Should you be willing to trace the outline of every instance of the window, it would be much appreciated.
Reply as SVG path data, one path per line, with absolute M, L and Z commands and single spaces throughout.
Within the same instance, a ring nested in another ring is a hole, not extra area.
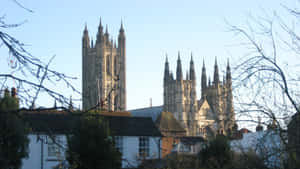
M 107 55 L 106 60 L 106 72 L 107 74 L 111 74 L 110 69 L 110 55 Z
M 60 138 L 58 137 L 47 137 L 48 151 L 48 156 L 54 157 L 52 156 L 57 156 L 61 155 L 61 153 L 59 145 L 61 142 Z
M 149 137 L 139 137 L 139 156 L 142 157 L 148 157 L 149 155 Z
M 114 137 L 115 141 L 115 146 L 117 150 L 121 153 L 123 153 L 123 137 L 121 136 L 116 136 Z

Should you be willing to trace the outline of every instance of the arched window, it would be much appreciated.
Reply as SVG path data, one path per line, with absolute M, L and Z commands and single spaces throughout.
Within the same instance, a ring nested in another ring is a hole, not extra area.
M 110 74 L 110 55 L 107 55 L 106 58 L 106 70 L 107 74 Z
M 119 70 L 118 55 L 117 54 L 114 58 L 114 74 L 117 75 L 119 74 L 118 70 Z

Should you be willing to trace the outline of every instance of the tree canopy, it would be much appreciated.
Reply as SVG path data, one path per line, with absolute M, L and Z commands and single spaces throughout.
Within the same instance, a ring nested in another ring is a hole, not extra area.
M 29 144 L 28 133 L 29 131 L 24 122 L 20 117 L 15 110 L 18 110 L 19 107 L 18 98 L 14 97 L 10 95 L 8 90 L 6 88 L 5 92 L 4 97 L 0 98 L 0 168 L 5 169 L 17 169 L 21 167 L 22 163 L 22 159 L 28 156 L 28 142 Z
M 71 136 L 68 136 L 68 142 L 67 159 L 70 163 L 70 167 L 76 169 L 86 169 L 90 168 L 95 169 L 105 169 L 109 168 L 112 169 L 116 169 L 121 168 L 121 154 L 114 146 L 112 137 L 110 135 L 108 124 L 98 115 L 87 113 L 87 115 L 83 115 L 77 125 L 78 126 L 72 134 Z

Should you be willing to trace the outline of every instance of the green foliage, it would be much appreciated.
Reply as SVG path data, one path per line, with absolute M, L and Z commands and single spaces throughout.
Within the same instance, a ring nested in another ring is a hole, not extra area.
M 175 169 L 196 169 L 198 161 L 197 162 L 197 157 L 193 155 L 176 154 L 172 154 L 168 156 L 167 156 L 165 160 L 168 167 L 166 168 Z
M 264 163 L 264 160 L 257 155 L 254 151 L 249 151 L 251 152 L 237 154 L 237 152 L 234 156 L 234 158 L 232 162 L 231 168 L 234 169 L 268 169 Z
M 222 168 L 228 165 L 232 162 L 233 154 L 231 150 L 230 151 L 230 146 L 229 142 L 225 136 L 221 135 L 217 135 L 216 138 L 209 142 L 208 146 L 203 149 L 199 154 L 200 165 L 209 168 Z
M 6 93 L 3 98 L 0 98 L 0 169 L 17 169 L 21 167 L 22 163 L 22 158 L 28 157 L 28 145 L 29 141 L 28 136 L 29 129 L 26 126 L 20 115 L 18 115 L 16 110 L 19 108 L 18 99 L 10 96 Z
M 1 112 L 8 111 L 17 110 L 19 107 L 19 101 L 18 99 L 13 97 L 6 93 L 5 94 L 3 98 L 0 98 L 0 110 Z
M 107 124 L 100 116 L 96 115 L 89 114 L 83 116 L 80 121 L 77 125 L 78 127 L 71 136 L 68 137 L 68 142 L 67 159 L 72 169 L 83 169 L 87 168 L 98 169 L 116 169 L 121 168 L 121 155 L 119 151 L 115 149 L 112 138 L 110 137 L 109 128 Z
M 210 141 L 207 147 L 206 147 L 200 152 L 198 156 L 199 158 L 201 169 L 216 169 L 214 168 L 223 169 L 267 169 L 266 165 L 264 164 L 264 160 L 258 156 L 255 152 L 235 153 L 230 149 L 230 145 L 229 141 L 225 136 L 221 135 L 217 135 L 216 138 Z

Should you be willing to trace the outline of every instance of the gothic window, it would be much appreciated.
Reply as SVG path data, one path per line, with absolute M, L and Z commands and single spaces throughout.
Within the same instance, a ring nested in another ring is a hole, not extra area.
M 107 55 L 106 60 L 106 71 L 108 75 L 110 72 L 110 55 Z
M 114 58 L 114 74 L 118 76 L 119 74 L 118 70 L 119 66 L 117 62 L 118 55 L 117 54 Z
M 139 156 L 142 157 L 148 157 L 149 155 L 149 148 L 150 150 L 149 143 L 149 137 L 141 136 L 143 137 L 139 137 Z
M 120 109 L 119 108 L 118 105 L 119 107 L 118 103 L 118 100 L 117 93 L 114 98 L 115 111 Z
M 123 137 L 121 136 L 116 136 L 114 137 L 115 141 L 115 146 L 117 150 L 121 153 L 123 153 Z

